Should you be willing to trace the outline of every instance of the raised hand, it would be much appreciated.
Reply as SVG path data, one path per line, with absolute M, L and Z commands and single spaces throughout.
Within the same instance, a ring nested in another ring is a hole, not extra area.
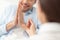
M 25 24 L 24 21 L 24 16 L 22 10 L 23 9 L 21 3 L 22 2 L 19 2 L 17 11 L 18 17 L 18 25 L 22 27 L 23 27 L 23 24 Z
M 6 30 L 8 31 L 14 27 L 18 24 L 18 16 L 16 12 L 16 15 L 13 21 L 9 22 L 6 26 Z
M 26 31 L 29 35 L 30 36 L 34 35 L 36 32 L 35 26 L 32 20 L 30 19 L 29 19 L 26 25 L 26 30 L 25 28 Z

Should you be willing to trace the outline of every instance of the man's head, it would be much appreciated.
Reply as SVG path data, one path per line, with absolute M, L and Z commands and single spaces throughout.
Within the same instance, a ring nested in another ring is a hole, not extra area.
M 21 0 L 20 2 L 21 6 L 22 4 L 23 12 L 25 12 L 31 9 L 36 1 L 37 0 Z

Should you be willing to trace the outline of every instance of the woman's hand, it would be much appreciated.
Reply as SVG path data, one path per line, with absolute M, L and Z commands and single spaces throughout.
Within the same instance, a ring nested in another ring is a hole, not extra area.
M 30 35 L 28 36 L 33 36 L 36 32 L 35 26 L 32 20 L 30 19 L 29 19 L 26 25 L 26 32 Z
M 18 8 L 17 8 L 18 20 L 18 26 L 21 26 L 22 28 L 23 24 L 25 24 L 24 21 L 24 16 L 22 11 L 23 9 L 20 1 L 19 0 Z

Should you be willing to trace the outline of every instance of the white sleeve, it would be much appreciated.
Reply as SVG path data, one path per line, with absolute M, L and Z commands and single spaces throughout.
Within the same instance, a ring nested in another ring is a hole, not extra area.
M 13 14 L 15 10 L 14 8 L 16 7 L 13 8 L 13 6 L 9 6 L 5 8 L 3 12 L 0 16 L 0 36 L 4 35 L 4 34 L 8 33 L 6 29 L 6 24 L 7 24 L 11 21 L 12 21 L 15 14 L 13 16 Z
M 6 33 L 8 33 L 6 30 L 6 24 L 2 24 L 4 25 L 0 25 L 0 36 Z

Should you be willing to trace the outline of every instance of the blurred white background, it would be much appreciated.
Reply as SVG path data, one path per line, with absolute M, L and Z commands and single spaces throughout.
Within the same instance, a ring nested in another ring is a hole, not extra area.
M 1 14 L 6 6 L 11 5 L 17 5 L 18 1 L 19 0 L 0 0 L 0 14 Z

